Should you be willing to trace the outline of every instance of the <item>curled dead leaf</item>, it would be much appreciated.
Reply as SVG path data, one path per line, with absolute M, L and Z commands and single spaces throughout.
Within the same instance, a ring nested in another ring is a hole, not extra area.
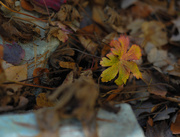
M 79 21 L 81 17 L 77 9 L 71 5 L 65 4 L 63 5 L 62 5 L 60 10 L 58 11 L 57 15 L 57 19 L 63 22 L 65 21 L 69 21 L 78 20 Z

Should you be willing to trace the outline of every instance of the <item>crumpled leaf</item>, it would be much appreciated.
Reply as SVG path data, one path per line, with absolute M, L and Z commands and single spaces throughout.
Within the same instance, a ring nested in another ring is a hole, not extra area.
M 134 46 L 133 44 L 129 50 L 128 51 L 129 45 L 129 38 L 125 36 L 119 36 L 121 37 L 117 39 L 119 40 L 115 40 L 111 41 L 110 45 L 112 48 L 111 47 L 111 51 L 108 55 L 107 53 L 107 57 L 103 57 L 100 63 L 103 67 L 110 67 L 108 68 L 102 72 L 101 76 L 102 78 L 102 82 L 106 82 L 110 81 L 116 77 L 118 74 L 118 78 L 115 81 L 116 84 L 119 85 L 125 84 L 129 76 L 131 71 L 132 73 L 137 79 L 142 78 L 142 75 L 138 68 L 137 64 L 132 60 L 136 60 L 140 59 L 141 55 L 141 50 L 139 46 L 134 44 Z
M 63 24 L 59 21 L 51 21 L 50 24 L 54 26 L 51 26 L 48 32 L 47 33 L 47 40 L 50 41 L 51 36 L 57 37 L 60 41 L 65 42 L 68 38 L 68 34 L 72 33 L 72 31 L 71 30 L 67 28 L 67 26 Z
M 105 18 L 105 23 L 106 23 L 110 26 L 116 31 L 120 33 L 125 33 L 127 31 L 126 26 L 129 21 L 129 17 L 128 19 L 127 16 L 119 15 L 115 10 L 108 6 L 106 6 L 104 10 L 105 16 L 106 20 Z
M 0 24 L 0 34 L 3 38 L 4 40 L 12 42 L 14 41 L 19 42 L 19 41 L 24 43 L 30 41 L 34 40 L 36 38 L 34 37 L 38 37 L 40 36 L 39 31 L 39 30 L 34 27 L 34 25 L 27 23 L 25 23 L 21 21 L 19 21 L 12 19 L 8 20 L 10 19 L 3 17 L 1 14 L 0 16 L 1 21 Z
M 65 45 L 67 46 L 59 46 L 55 51 L 50 57 L 50 63 L 53 67 L 58 68 L 60 68 L 59 63 L 60 59 L 62 61 L 67 61 L 74 62 L 74 58 L 73 60 L 72 55 L 73 57 L 75 53 L 73 49 L 72 50 L 69 46 Z
M 87 38 L 81 35 L 77 37 L 79 38 L 79 39 L 84 48 L 92 54 L 96 54 L 95 53 L 97 50 L 98 44 L 94 42 L 91 38 Z
M 58 11 L 57 15 L 57 19 L 63 22 L 66 21 L 71 21 L 78 20 L 79 21 L 81 17 L 77 9 L 71 5 L 65 4 L 63 5 L 62 5 L 60 10 Z
M 67 36 L 68 32 L 67 34 L 64 30 L 63 32 L 59 27 L 51 27 L 48 33 L 48 37 L 47 38 L 49 42 L 51 37 L 52 36 L 56 37 L 60 40 L 59 41 L 65 42 L 68 38 L 68 34 Z
M 167 32 L 163 30 L 165 30 L 165 25 L 163 23 L 156 21 L 147 21 L 143 23 L 141 29 L 142 27 L 142 30 L 144 34 L 140 35 L 143 37 L 144 37 L 146 42 L 150 42 L 154 44 L 156 47 L 160 47 L 168 43 L 167 34 Z
M 155 122 L 156 121 L 165 120 L 170 118 L 170 113 L 176 112 L 175 111 L 179 108 L 168 108 L 159 113 L 157 115 L 153 120 Z
M 10 63 L 14 65 L 17 65 L 21 62 L 25 55 L 25 52 L 23 48 L 22 50 L 22 47 L 16 43 L 14 42 L 11 44 L 0 45 L 1 46 L 3 47 L 3 60 L 8 61 L 6 62 Z

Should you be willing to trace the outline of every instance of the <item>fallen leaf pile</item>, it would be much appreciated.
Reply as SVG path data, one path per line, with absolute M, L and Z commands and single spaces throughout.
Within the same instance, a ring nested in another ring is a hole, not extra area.
M 61 127 L 61 122 L 63 119 L 74 118 L 79 120 L 82 124 L 84 134 L 89 137 L 93 136 L 97 137 L 96 125 L 97 119 L 96 114 L 100 108 L 116 113 L 119 111 L 114 108 L 115 104 L 126 103 L 130 104 L 139 123 L 147 137 L 178 137 L 180 133 L 180 105 L 180 45 L 180 2 L 175 0 L 124 0 L 118 1 L 114 0 L 110 1 L 100 0 L 89 1 L 85 0 L 10 0 L 4 0 L 0 2 L 1 7 L 0 16 L 0 113 L 15 113 L 20 111 L 23 113 L 32 110 L 37 110 L 36 117 L 40 131 L 39 137 L 46 136 L 57 136 L 57 129 Z M 40 54 L 41 49 L 38 47 L 43 47 L 44 54 Z M 54 47 L 54 43 L 58 43 L 56 49 L 50 47 Z M 33 56 L 29 59 L 28 57 L 31 52 Z M 45 44 L 36 44 L 40 41 Z

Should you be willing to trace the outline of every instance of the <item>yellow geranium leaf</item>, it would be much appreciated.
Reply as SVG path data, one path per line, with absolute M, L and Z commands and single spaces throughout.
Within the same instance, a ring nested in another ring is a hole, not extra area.
M 112 47 L 110 53 L 105 56 L 107 57 L 103 57 L 100 63 L 102 67 L 110 67 L 108 68 L 102 72 L 101 77 L 102 82 L 106 82 L 110 81 L 116 77 L 117 75 L 117 80 L 116 78 L 115 82 L 117 85 L 121 85 L 125 84 L 131 72 L 137 79 L 142 78 L 142 75 L 138 68 L 137 64 L 132 60 L 139 60 L 141 56 L 142 56 L 140 47 L 137 45 L 133 44 L 129 50 L 128 51 L 129 45 L 129 38 L 125 36 L 122 35 L 116 40 L 111 41 L 110 46 Z

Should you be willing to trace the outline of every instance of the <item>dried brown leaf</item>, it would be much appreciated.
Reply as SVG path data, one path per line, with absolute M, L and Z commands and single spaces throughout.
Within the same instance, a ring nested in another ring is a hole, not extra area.
M 37 31 L 33 25 L 26 23 L 20 22 L 22 21 L 17 21 L 13 19 L 12 19 L 8 21 L 4 19 L 3 18 L 4 23 L 3 21 L 0 27 L 1 32 L 0 35 L 5 39 L 3 40 L 12 41 L 20 41 L 24 43 L 27 42 L 34 40 L 36 36 L 37 37 L 40 36 Z
M 179 112 L 174 123 L 171 124 L 171 130 L 173 134 L 180 134 L 180 114 Z
M 57 14 L 57 19 L 63 22 L 66 21 L 71 21 L 78 20 L 79 21 L 81 17 L 77 9 L 71 5 L 65 4 L 61 6 L 61 8 Z
M 89 72 L 83 74 L 71 84 L 66 84 L 62 85 L 59 87 L 57 89 L 49 98 L 51 101 L 57 101 L 56 106 L 55 106 L 58 111 L 59 115 L 65 117 L 75 117 L 79 119 L 80 120 L 87 120 L 91 119 L 95 112 L 95 106 L 98 95 L 98 88 L 94 81 L 93 80 L 89 73 L 90 73 L 93 73 L 89 71 Z M 57 100 L 58 98 L 58 102 Z
M 40 93 L 36 98 L 36 103 L 38 108 L 45 107 L 50 107 L 54 106 L 54 103 L 48 100 L 47 95 L 46 93 Z
M 6 69 L 5 72 L 5 73 L 7 80 L 14 81 L 18 81 L 16 82 L 27 79 L 27 64 L 23 64 L 25 65 L 15 66 L 13 66 Z M 24 85 L 15 84 L 12 84 L 4 86 L 7 88 L 11 88 L 15 91 L 16 91 Z

